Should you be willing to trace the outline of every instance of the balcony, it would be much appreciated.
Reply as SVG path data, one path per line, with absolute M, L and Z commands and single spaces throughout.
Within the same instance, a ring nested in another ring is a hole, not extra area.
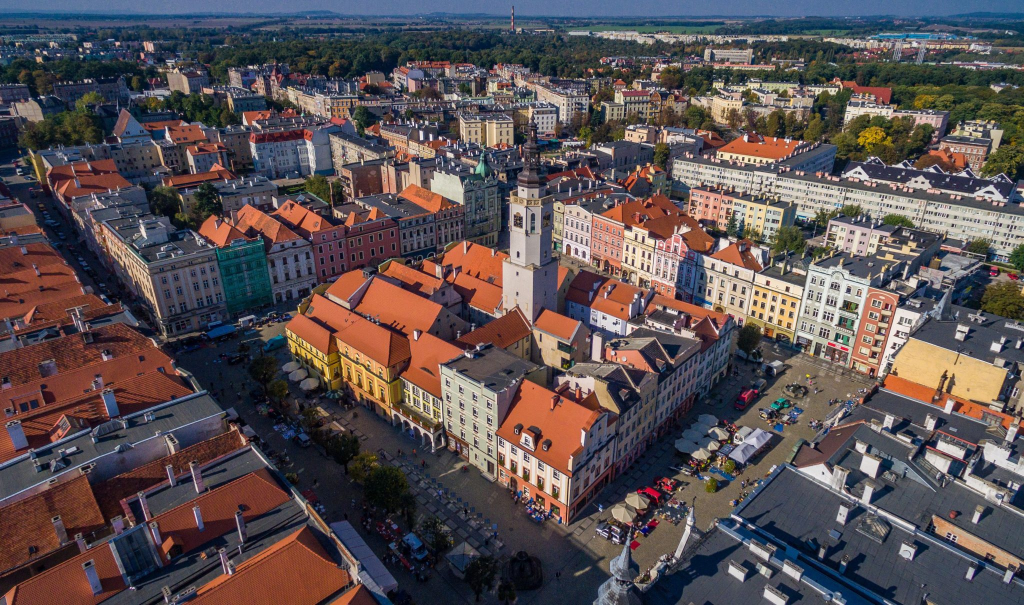
M 577 348 L 569 344 L 559 342 L 556 347 L 559 352 L 565 353 L 570 355 L 576 352 Z
M 848 313 L 859 313 L 859 304 L 845 301 L 839 308 L 840 311 Z

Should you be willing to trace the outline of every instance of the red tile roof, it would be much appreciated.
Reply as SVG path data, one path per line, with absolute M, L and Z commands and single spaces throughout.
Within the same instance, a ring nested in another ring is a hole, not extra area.
M 246 234 L 253 236 L 258 233 L 263 236 L 265 248 L 269 251 L 276 243 L 301 239 L 298 235 L 274 217 L 263 212 L 251 205 L 247 204 L 237 211 L 235 227 Z
M 211 215 L 199 228 L 198 233 L 218 247 L 223 248 L 228 246 L 234 241 L 239 240 L 252 241 L 253 238 L 248 237 L 233 227 L 227 222 L 218 217 Z
M 462 354 L 462 350 L 455 346 L 430 334 L 424 333 L 417 338 L 413 338 L 408 341 L 411 355 L 409 366 L 402 375 L 405 379 L 438 398 L 442 397 L 439 366 L 458 357 Z
M 712 255 L 711 257 L 725 262 L 757 272 L 763 270 L 761 265 L 751 251 L 754 243 L 749 240 L 740 240 Z
M 313 603 L 324 602 L 352 584 L 352 578 L 347 571 L 341 568 L 326 551 L 309 526 L 305 526 L 287 537 L 238 565 L 233 574 L 222 574 L 199 589 L 192 603 L 210 603 L 218 605 L 244 604 Z
M 3 537 L 0 547 L 0 571 L 6 571 L 25 564 L 35 558 L 47 555 L 62 546 L 52 522 L 53 517 L 60 515 L 64 525 L 68 540 L 73 541 L 76 534 L 80 533 L 87 536 L 104 528 L 105 524 L 86 475 L 79 475 L 73 479 L 61 482 L 39 493 L 13 503 L 0 509 L 0 533 Z
M 98 160 L 91 162 L 79 162 L 53 167 L 47 172 L 47 178 L 55 192 L 65 199 L 70 199 L 95 193 L 104 193 L 118 189 L 132 187 L 131 183 L 120 175 L 113 160 Z
M 381 279 L 374 279 L 356 306 L 354 310 L 365 317 L 374 317 L 382 326 L 386 326 L 408 337 L 417 329 L 428 333 L 447 312 L 443 306 Z
M 489 343 L 501 349 L 505 349 L 523 340 L 531 337 L 532 333 L 530 323 L 519 308 L 515 307 L 508 313 L 460 337 L 457 341 L 460 345 L 468 347 Z
M 876 101 L 880 103 L 887 104 L 891 103 L 892 89 L 887 87 L 878 87 L 860 86 L 854 81 L 842 81 L 843 88 L 851 89 L 856 94 L 860 94 L 869 95 L 875 97 Z
M 535 328 L 563 340 L 570 343 L 576 335 L 583 324 L 580 321 L 572 319 L 549 309 L 544 309 L 537 318 L 534 324 Z
M 627 321 L 632 318 L 630 305 L 638 296 L 642 298 L 646 296 L 646 291 L 621 281 L 595 274 L 584 270 L 575 277 L 566 296 L 566 302 L 572 302 L 599 311 L 623 321 Z
M 307 239 L 311 239 L 312 235 L 322 230 L 330 229 L 336 227 L 328 219 L 313 212 L 307 208 L 289 199 L 277 209 L 272 215 L 285 223 Z
M 109 544 L 103 544 L 40 573 L 17 585 L 6 593 L 4 600 L 7 605 L 51 605 L 55 603 L 74 603 L 78 605 L 95 605 L 116 595 L 127 587 Z M 94 596 L 82 565 L 89 561 L 93 562 L 102 586 L 102 592 Z
M 800 145 L 805 144 L 800 139 L 788 139 L 773 137 L 764 137 L 755 133 L 734 140 L 718 149 L 718 153 L 730 153 L 767 159 L 773 161 L 782 159 L 790 155 Z
M 380 274 L 399 281 L 405 289 L 425 297 L 430 297 L 445 286 L 445 281 L 434 276 L 396 261 L 391 261 Z
M 413 184 L 408 186 L 399 193 L 400 197 L 431 213 L 437 213 L 454 207 L 456 205 L 446 198 L 436 193 Z
M 242 509 L 244 521 L 249 522 L 288 502 L 291 496 L 276 482 L 268 469 L 263 468 L 200 495 L 192 500 L 154 517 L 153 521 L 157 523 L 164 543 L 160 549 L 165 561 L 171 544 L 179 545 L 184 553 L 188 553 L 205 544 L 236 529 L 235 512 Z M 199 532 L 193 510 L 194 506 L 199 506 L 205 529 Z
M 210 183 L 228 180 L 234 180 L 238 178 L 233 172 L 215 164 L 211 171 L 193 174 L 186 174 L 174 176 L 164 177 L 163 181 L 163 185 L 180 189 L 197 187 L 203 183 Z
M 972 418 L 988 422 L 992 418 L 998 418 L 1004 428 L 1008 428 L 1014 421 L 1012 416 L 977 403 L 957 397 L 949 393 L 943 392 L 939 401 L 943 403 L 952 398 L 955 402 L 953 412 Z M 937 392 L 936 388 L 920 384 L 906 378 L 890 373 L 886 378 L 883 386 L 889 390 L 932 406 L 939 408 L 934 399 Z
M 447 267 L 458 268 L 462 272 L 496 285 L 501 287 L 503 276 L 503 260 L 509 258 L 507 254 L 479 244 L 464 241 L 455 244 L 442 255 L 440 259 L 430 263 L 424 262 L 424 271 L 432 272 L 428 267 L 432 268 L 436 265 Z
M 501 309 L 503 292 L 501 287 L 466 273 L 459 272 L 451 281 L 455 290 L 462 298 L 464 303 L 487 314 L 492 315 L 496 313 Z
M 202 129 L 198 124 L 182 124 L 178 125 L 168 124 L 166 128 L 166 139 L 177 145 L 203 142 L 207 141 L 206 135 Z
M 514 434 L 516 425 L 521 425 L 523 431 L 536 426 L 541 432 L 540 439 L 531 455 L 567 475 L 571 475 L 569 468 L 570 458 L 580 450 L 580 432 L 589 430 L 604 412 L 593 395 L 578 403 L 524 379 L 513 398 L 509 412 L 497 431 L 498 435 L 518 447 L 522 436 Z M 552 441 L 546 451 L 542 446 L 548 440 Z

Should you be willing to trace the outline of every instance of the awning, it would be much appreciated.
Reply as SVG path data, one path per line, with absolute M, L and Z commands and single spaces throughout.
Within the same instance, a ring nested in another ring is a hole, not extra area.
M 701 431 L 691 428 L 683 432 L 682 438 L 690 441 L 697 442 L 704 438 L 706 435 L 706 431 Z
M 702 461 L 709 459 L 713 454 L 705 449 L 701 448 L 691 454 L 691 456 L 695 459 Z
M 755 429 L 751 427 L 747 426 L 738 427 L 737 432 L 733 434 L 733 439 L 734 443 L 739 444 L 744 442 L 747 436 L 753 433 Z
M 309 391 L 314 389 L 319 386 L 319 381 L 315 378 L 310 377 L 303 380 L 302 381 L 299 386 L 301 390 L 305 391 Z
M 674 444 L 676 449 L 680 452 L 686 454 L 691 454 L 701 448 L 694 442 L 684 439 L 679 439 Z
M 293 382 L 297 382 L 301 381 L 306 378 L 308 374 L 305 369 L 301 368 L 294 371 L 289 374 L 289 379 Z
M 629 506 L 624 504 L 618 504 L 612 508 L 611 513 L 612 517 L 616 520 L 623 523 L 630 524 L 635 520 L 637 515 L 636 510 Z
M 771 441 L 772 433 L 759 429 L 755 429 L 745 438 L 743 443 L 736 447 L 729 455 L 729 457 L 739 463 L 744 464 L 754 456 L 767 444 Z
M 331 529 L 342 543 L 360 562 L 362 569 L 360 577 L 370 590 L 383 596 L 398 588 L 398 583 L 354 528 L 347 520 L 329 524 Z
M 729 439 L 730 435 L 728 431 L 720 427 L 712 427 L 708 432 L 708 436 L 717 440 L 722 441 Z
M 293 372 L 301 367 L 300 363 L 294 360 L 287 363 L 282 366 L 282 371 L 285 373 L 289 373 Z

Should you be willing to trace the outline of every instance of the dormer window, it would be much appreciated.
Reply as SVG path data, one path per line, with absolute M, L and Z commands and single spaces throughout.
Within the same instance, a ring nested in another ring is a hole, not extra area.
M 532 437 L 527 433 L 522 433 L 520 445 L 526 449 L 533 450 L 535 447 Z
M 514 434 L 519 435 L 521 434 L 523 428 L 523 424 L 516 424 L 514 428 Z

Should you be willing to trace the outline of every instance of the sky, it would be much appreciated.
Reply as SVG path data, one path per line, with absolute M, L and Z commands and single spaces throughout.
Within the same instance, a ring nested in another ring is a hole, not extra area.
M 871 15 L 936 16 L 969 12 L 1024 12 L 1022 0 L 903 0 L 791 0 L 767 2 L 763 0 L 666 0 L 565 0 L 553 3 L 547 0 L 514 0 L 519 16 L 593 16 L 597 17 L 698 16 L 856 16 Z M 277 0 L 110 0 L 98 3 L 94 0 L 0 0 L 0 11 L 100 12 L 105 14 L 128 13 L 178 14 L 219 12 L 267 14 L 287 11 L 330 10 L 341 14 L 364 15 L 405 15 L 435 12 L 507 14 L 513 2 L 502 0 L 378 0 L 291 0 L 284 2 Z

